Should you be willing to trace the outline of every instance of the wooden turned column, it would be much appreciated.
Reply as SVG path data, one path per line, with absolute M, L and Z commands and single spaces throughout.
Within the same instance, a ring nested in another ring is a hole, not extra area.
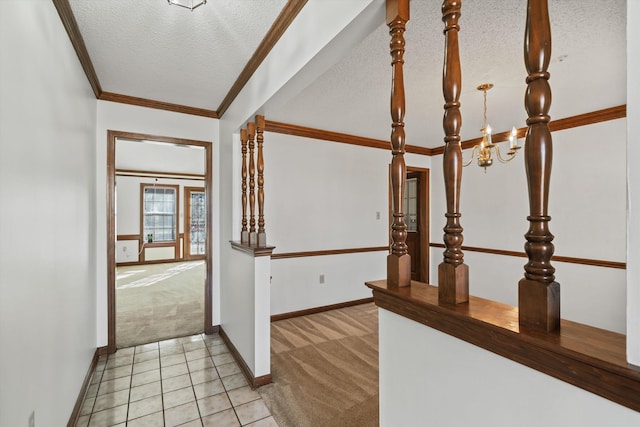
M 463 238 L 463 229 L 460 223 L 461 212 L 459 212 L 462 171 L 462 153 L 460 131 L 462 121 L 459 98 L 461 89 L 461 71 L 459 54 L 458 37 L 459 27 L 458 23 L 461 13 L 461 0 L 444 0 L 442 7 L 442 19 L 445 24 L 444 32 L 445 38 L 445 51 L 443 73 L 443 93 L 445 101 L 443 122 L 445 149 L 443 157 L 443 166 L 447 212 L 443 238 L 445 245 L 443 262 L 438 266 L 438 296 L 440 302 L 455 304 L 467 302 L 469 298 L 469 277 L 468 266 L 464 264 L 463 253 L 461 249 Z
M 249 245 L 257 245 L 256 221 L 255 216 L 255 203 L 256 199 L 255 194 L 255 165 L 254 150 L 255 146 L 254 142 L 255 134 L 255 123 L 248 123 L 247 126 L 249 153 L 249 208 L 250 212 L 249 225 Z
M 403 76 L 403 71 L 405 44 L 404 33 L 409 17 L 409 0 L 386 0 L 386 18 L 391 37 L 390 48 L 392 71 L 391 109 L 392 127 L 391 139 L 392 159 L 390 171 L 392 206 L 391 251 L 387 258 L 387 279 L 389 287 L 401 287 L 410 286 L 411 280 L 411 263 L 407 248 L 406 239 L 407 235 L 403 209 L 403 200 L 406 177 L 406 167 L 404 158 L 405 148 L 405 133 L 404 129 L 405 99 Z
M 241 129 L 240 137 L 241 135 L 242 163 L 242 218 L 241 241 L 242 244 L 249 244 L 249 235 L 247 225 L 248 224 L 247 217 L 247 163 L 246 159 L 248 138 L 246 129 Z
M 263 148 L 265 121 L 264 116 L 260 115 L 255 115 L 256 129 L 257 153 L 257 167 L 258 205 L 258 220 L 257 243 L 259 247 L 263 247 L 267 245 L 266 238 L 264 214 L 264 167 Z
M 530 209 L 530 214 L 527 218 L 530 226 L 526 236 L 525 250 L 529 259 L 524 268 L 524 278 L 520 280 L 518 297 L 520 326 L 549 332 L 560 329 L 560 286 L 555 280 L 555 271 L 550 262 L 554 249 L 552 242 L 554 236 L 549 232 L 548 199 L 552 160 L 552 139 L 548 124 L 550 120 L 549 112 L 551 101 L 551 91 L 548 81 L 550 75 L 547 70 L 551 55 L 551 34 L 547 0 L 528 0 L 524 50 L 525 65 L 527 70 L 527 89 L 525 93 L 525 107 L 528 114 L 526 139 L 524 150 Z

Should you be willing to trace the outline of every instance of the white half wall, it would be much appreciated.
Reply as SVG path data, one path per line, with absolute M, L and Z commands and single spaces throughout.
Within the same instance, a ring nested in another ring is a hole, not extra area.
M 380 427 L 406 427 L 430 425 L 443 427 L 475 426 L 480 427 L 519 426 L 523 427 L 556 426 L 570 427 L 607 426 L 632 427 L 640 424 L 640 413 L 542 373 L 383 309 L 379 309 Z
M 553 132 L 554 154 L 549 199 L 550 229 L 554 236 L 555 255 L 619 262 L 626 261 L 626 184 L 625 169 L 626 119 L 618 119 L 586 126 Z M 529 210 L 523 155 L 521 151 L 517 158 L 507 164 L 496 163 L 485 171 L 474 163 L 463 169 L 461 196 L 461 223 L 464 230 L 464 246 L 523 252 L 528 223 L 526 219 Z M 626 303 L 624 270 L 565 263 L 553 262 L 561 289 L 561 314 L 563 318 L 622 333 L 626 330 L 624 308 Z M 470 294 L 517 306 L 517 283 L 523 276 L 526 258 L 487 254 L 465 251 L 465 263 L 469 265 Z M 431 242 L 441 243 L 446 212 L 442 168 L 442 155 L 432 158 L 431 189 Z M 431 248 L 431 282 L 437 285 L 437 267 L 442 261 L 443 248 Z M 602 141 L 606 141 L 608 156 L 602 156 Z M 471 154 L 469 149 L 462 153 L 465 159 Z
M 233 251 L 226 255 L 228 272 L 227 278 L 234 286 L 224 286 L 221 291 L 221 297 L 224 302 L 222 309 L 222 315 L 224 320 L 223 329 L 255 377 L 266 375 L 270 374 L 270 340 L 269 297 L 270 258 L 267 256 L 255 257 L 251 254 L 232 249 L 225 244 L 222 251 Z
M 95 235 L 96 224 L 95 155 L 96 100 L 52 1 L 0 1 L 0 201 L 0 343 L 0 426 L 28 426 L 31 415 L 36 426 L 63 426 L 67 424 L 96 349 L 96 268 Z
M 219 162 L 219 121 L 215 119 L 104 101 L 97 101 L 97 126 L 95 135 L 96 145 L 96 185 L 95 189 L 97 205 L 96 224 L 100 225 L 97 229 L 96 247 L 97 283 L 97 308 L 96 312 L 97 324 L 98 347 L 107 345 L 107 237 L 106 233 L 107 213 L 107 183 L 107 131 L 112 130 L 212 142 L 213 188 L 213 197 L 208 206 L 212 209 L 213 223 L 210 228 L 213 238 L 212 264 L 213 310 L 212 324 L 216 325 L 220 323 L 219 305 L 220 263 L 220 230 L 219 199 L 220 195 Z

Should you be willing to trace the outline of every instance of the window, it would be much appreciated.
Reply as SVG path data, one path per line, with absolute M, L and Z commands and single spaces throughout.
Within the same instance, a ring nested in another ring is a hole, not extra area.
M 160 185 L 141 184 L 141 190 L 142 198 L 141 202 L 142 208 L 143 237 L 146 242 L 175 242 L 177 235 L 176 229 L 178 209 L 177 204 L 178 186 Z
M 418 182 L 417 178 L 408 178 L 406 181 L 404 199 L 404 205 L 405 221 L 407 225 L 407 232 L 418 232 L 417 222 L 418 188 Z

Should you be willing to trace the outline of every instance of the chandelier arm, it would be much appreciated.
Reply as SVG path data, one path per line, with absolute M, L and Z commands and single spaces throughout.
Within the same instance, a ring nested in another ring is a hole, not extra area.
M 515 157 L 516 153 L 510 154 L 506 159 L 502 157 L 499 145 L 497 144 L 492 145 L 494 146 L 497 156 L 497 157 L 501 163 L 506 163 L 510 161 Z
M 465 167 L 471 164 L 476 155 L 477 150 L 479 150 L 479 145 L 475 145 L 472 150 L 472 153 L 470 158 L 467 163 L 463 161 L 463 167 Z

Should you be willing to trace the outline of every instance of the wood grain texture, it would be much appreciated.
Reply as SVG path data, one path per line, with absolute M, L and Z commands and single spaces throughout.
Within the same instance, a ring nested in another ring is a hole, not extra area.
M 459 98 L 462 87 L 462 79 L 458 41 L 458 33 L 460 29 L 458 22 L 461 15 L 461 0 L 445 0 L 442 5 L 442 19 L 444 23 L 445 49 L 442 84 L 443 95 L 445 100 L 443 122 L 445 148 L 442 161 L 444 178 L 446 205 L 447 210 L 445 214 L 446 221 L 443 238 L 446 248 L 443 255 L 443 260 L 438 269 L 438 278 L 440 297 L 442 302 L 457 304 L 467 302 L 469 293 L 469 275 L 468 268 L 464 263 L 464 255 L 461 248 L 463 240 L 463 229 L 460 222 L 460 193 L 463 167 L 460 131 L 462 123 Z
M 102 92 L 96 97 L 101 100 L 121 103 L 131 105 L 176 112 L 180 113 L 212 118 L 218 118 L 218 114 L 216 111 L 165 102 L 143 98 L 108 92 Z
M 386 20 L 391 38 L 390 49 L 392 72 L 392 85 L 390 100 L 391 125 L 392 129 L 390 138 L 392 155 L 390 171 L 392 216 L 390 253 L 387 258 L 387 275 L 390 285 L 402 287 L 409 286 L 411 279 L 411 264 L 406 242 L 407 230 L 403 208 L 403 201 L 406 179 L 406 166 L 404 157 L 406 137 L 404 127 L 405 106 L 404 67 L 405 40 L 404 35 L 409 17 L 409 0 L 386 0 Z
M 341 249 L 336 249 L 312 251 L 306 251 L 283 253 L 276 253 L 272 255 L 272 259 L 282 259 L 293 258 L 308 257 L 319 256 L 336 255 L 356 253 L 373 252 L 385 251 L 389 251 L 389 246 L 380 246 L 376 247 L 351 248 Z
M 96 98 L 98 99 L 102 93 L 101 86 L 95 70 L 89 55 L 85 44 L 72 11 L 68 0 L 52 0 L 55 6 L 65 29 L 78 58 Z
M 385 150 L 389 150 L 389 141 L 370 138 L 341 133 L 278 122 L 266 120 L 265 127 L 265 131 L 270 132 L 284 134 L 308 138 L 341 143 Z M 431 149 L 424 147 L 405 145 L 405 149 L 407 153 L 421 154 L 431 156 Z
M 272 382 L 271 374 L 255 377 L 248 365 L 226 333 L 223 327 L 219 325 L 218 333 L 234 357 L 237 363 L 252 389 L 254 389 L 260 386 L 268 384 Z
M 317 307 L 296 311 L 284 313 L 277 314 L 271 316 L 271 322 L 275 322 L 281 320 L 289 319 L 302 316 L 343 308 L 373 302 L 373 298 L 372 297 L 366 298 L 328 305 Z
M 554 261 L 577 264 L 619 269 L 626 269 L 626 262 L 621 262 L 573 257 L 553 255 L 552 260 Z M 463 251 L 476 252 L 500 255 L 520 257 L 526 258 L 527 257 L 526 253 L 522 252 L 506 250 L 467 246 L 466 246 L 462 246 Z M 439 243 L 430 243 L 428 246 L 440 248 L 444 248 L 446 245 Z
M 554 252 L 553 235 L 549 229 L 550 217 L 548 213 L 548 204 L 553 152 L 552 136 L 549 126 L 550 118 L 549 113 L 552 95 L 549 80 L 548 66 L 551 58 L 552 37 L 547 0 L 528 0 L 524 47 L 525 66 L 527 71 L 525 98 L 525 107 L 528 117 L 526 122 L 528 127 L 524 148 L 524 159 L 529 199 L 529 228 L 525 236 L 525 251 L 529 258 L 524 267 L 524 277 L 519 283 L 519 313 L 521 325 L 546 331 L 554 331 L 560 327 L 560 286 L 555 280 L 555 269 L 550 262 Z
M 258 227 L 257 232 L 257 246 L 266 246 L 266 237 L 264 211 L 265 196 L 264 195 L 264 155 L 263 151 L 265 119 L 263 115 L 255 115 L 256 133 L 257 155 L 257 189 L 258 211 L 258 218 L 257 223 Z
M 273 48 L 307 2 L 307 0 L 288 0 L 288 1 L 249 60 L 223 100 L 217 110 L 217 116 L 221 118 L 257 69 Z
M 553 334 L 520 329 L 518 321 L 518 308 L 471 296 L 468 304 L 451 305 L 438 303 L 438 288 L 412 281 L 411 287 L 394 289 L 388 287 L 385 280 L 366 283 L 373 291 L 374 301 L 379 307 L 390 311 L 549 375 L 640 412 L 640 368 L 626 363 L 626 340 L 624 335 L 565 320 L 561 321 L 561 328 Z
M 242 159 L 241 168 L 241 187 L 242 191 L 241 200 L 242 209 L 241 230 L 241 243 L 248 244 L 248 231 L 247 208 L 248 199 L 247 196 L 247 184 L 248 172 L 247 163 L 248 137 L 247 130 L 243 128 L 240 133 L 241 145 L 241 155 Z
M 255 257 L 266 256 L 270 256 L 275 248 L 275 246 L 258 247 L 254 245 L 247 245 L 237 241 L 230 241 L 231 247 L 236 250 L 249 254 Z

